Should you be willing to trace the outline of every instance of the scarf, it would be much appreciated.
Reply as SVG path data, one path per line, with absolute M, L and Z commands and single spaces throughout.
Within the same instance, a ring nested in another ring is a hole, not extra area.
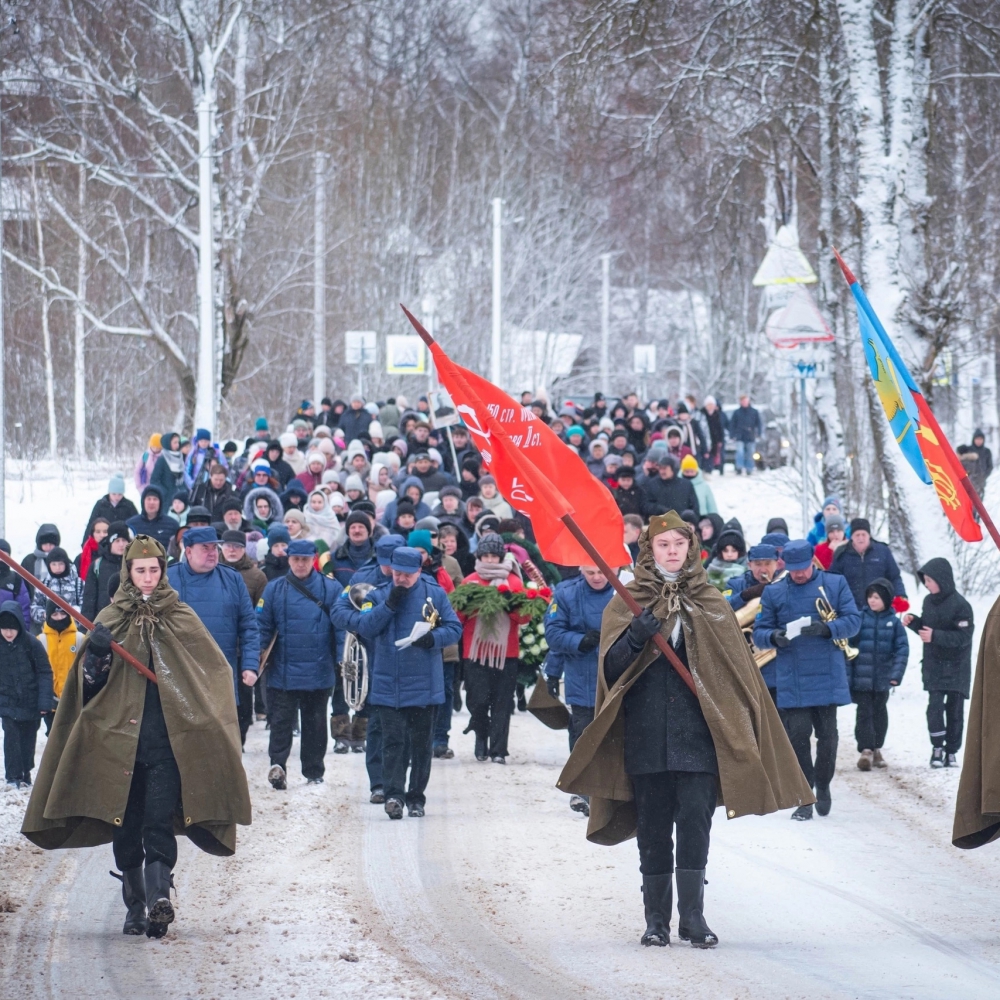
M 175 476 L 184 472 L 184 456 L 182 452 L 165 450 L 161 454 L 170 470 Z
M 497 669 L 503 669 L 506 655 L 507 644 L 512 623 L 506 611 L 491 615 L 476 615 L 473 635 L 469 650 L 469 658 L 475 662 Z M 486 563 L 481 560 L 476 560 L 476 573 L 482 580 L 489 581 L 483 585 L 499 588 L 506 583 L 512 571 L 509 562 L 514 558 L 508 554 L 502 563 Z
M 321 538 L 328 546 L 332 546 L 341 534 L 341 523 L 337 515 L 328 505 L 318 512 L 307 505 L 303 511 L 308 526 L 314 537 Z M 325 502 L 327 497 L 322 493 Z

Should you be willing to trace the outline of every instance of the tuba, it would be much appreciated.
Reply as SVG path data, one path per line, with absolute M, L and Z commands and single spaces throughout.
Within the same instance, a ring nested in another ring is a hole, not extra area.
M 348 632 L 345 638 L 341 668 L 345 701 L 353 712 L 358 712 L 363 708 L 368 692 L 368 654 L 359 637 L 354 633 Z M 350 587 L 348 594 L 352 606 L 359 611 L 367 594 L 375 588 L 372 584 L 360 583 Z
M 777 650 L 773 648 L 764 650 L 757 649 L 753 644 L 752 637 L 753 623 L 760 609 L 761 598 L 757 597 L 751 600 L 735 613 L 736 619 L 745 637 L 758 668 L 762 668 L 774 659 L 777 654 Z M 783 571 L 773 580 L 766 580 L 760 582 L 771 583 L 781 580 L 787 571 Z
M 837 614 L 827 597 L 824 588 L 820 585 L 819 590 L 821 597 L 817 598 L 815 602 L 816 609 L 822 621 L 828 623 L 838 618 Z M 835 646 L 842 650 L 848 660 L 852 660 L 858 656 L 860 651 L 850 646 L 846 638 L 832 640 Z

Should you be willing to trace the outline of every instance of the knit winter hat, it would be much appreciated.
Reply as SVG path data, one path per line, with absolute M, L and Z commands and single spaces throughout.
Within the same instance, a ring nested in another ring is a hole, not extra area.
M 346 477 L 344 484 L 344 488 L 345 492 L 353 490 L 363 492 L 364 490 L 364 484 L 360 476 L 360 475 L 353 473 Z
M 326 466 L 326 459 L 323 453 L 318 450 L 313 450 L 308 453 L 306 457 L 306 463 L 307 467 L 315 463 L 320 464 L 324 469 Z
M 366 513 L 360 511 L 354 510 L 347 517 L 345 523 L 345 530 L 349 530 L 350 527 L 355 524 L 360 524 L 364 526 L 370 537 L 372 530 L 372 526 L 371 521 Z
M 297 447 L 297 439 L 293 433 L 289 432 L 285 432 L 278 438 L 280 445 L 281 443 L 282 448 Z
M 858 531 L 864 531 L 871 535 L 871 526 L 869 520 L 865 518 L 858 517 L 853 519 L 850 523 L 851 532 L 852 534 Z
M 211 441 L 212 436 L 209 430 L 204 428 L 197 428 L 194 438 L 195 442 L 202 441 Z
M 290 534 L 287 528 L 284 524 L 273 524 L 268 528 L 267 535 L 268 546 L 272 546 L 283 542 L 287 544 L 291 542 Z
M 487 532 L 481 536 L 477 545 L 476 552 L 477 556 L 488 555 L 494 555 L 502 559 L 506 552 L 505 544 L 503 539 L 500 535 L 493 532 Z
M 836 515 L 831 515 L 826 517 L 824 523 L 827 534 L 832 530 L 838 530 L 845 533 L 845 523 L 843 517 Z
M 223 534 L 221 540 L 223 544 L 228 544 L 237 545 L 242 547 L 246 547 L 246 534 L 238 530 L 226 530 Z
M 267 431 L 269 429 L 268 422 L 266 418 L 262 416 L 257 418 L 255 422 L 255 432 Z
M 224 501 L 221 508 L 221 513 L 223 514 L 234 510 L 242 513 L 242 505 L 238 498 L 234 496 Z
M 293 508 L 291 508 L 285 511 L 283 521 L 287 525 L 288 520 L 293 520 L 297 522 L 301 528 L 307 528 L 307 522 L 305 514 L 300 510 Z
M 430 532 L 425 529 L 415 529 L 409 533 L 407 541 L 407 546 L 424 550 L 429 554 L 433 554 L 434 548 Z
M 396 518 L 405 514 L 415 516 L 415 505 L 409 499 L 402 499 L 397 502 L 396 511 Z
M 374 440 L 376 438 L 384 440 L 385 435 L 381 423 L 377 420 L 373 420 L 369 423 L 368 430 L 369 437 Z
M 109 547 L 117 538 L 124 538 L 128 539 L 131 537 L 129 528 L 125 522 L 121 521 L 117 521 L 110 524 L 106 541 Z
M 155 433 L 150 436 L 148 443 L 149 450 L 159 450 L 161 447 L 161 433 Z
M 124 477 L 123 473 L 119 472 L 114 472 L 108 481 L 108 494 L 124 494 L 125 490 Z
M 696 458 L 692 455 L 685 455 L 682 459 L 680 465 L 681 472 L 690 471 L 698 471 L 699 467 Z

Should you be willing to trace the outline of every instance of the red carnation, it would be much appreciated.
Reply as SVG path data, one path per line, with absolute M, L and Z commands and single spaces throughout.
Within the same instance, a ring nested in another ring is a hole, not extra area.
M 505 585 L 500 585 L 497 589 L 500 594 L 506 595 L 510 593 L 510 589 L 508 585 L 504 584 Z
M 548 587 L 542 587 L 539 591 L 540 596 L 546 599 L 551 598 L 552 594 L 552 590 Z
M 897 596 L 893 598 L 892 605 L 893 610 L 898 613 L 902 613 L 908 610 L 910 606 L 908 601 L 905 597 Z

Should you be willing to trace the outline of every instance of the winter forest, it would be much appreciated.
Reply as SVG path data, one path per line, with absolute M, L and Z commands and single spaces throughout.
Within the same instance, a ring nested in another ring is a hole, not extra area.
M 192 426 L 199 364 L 213 366 L 221 400 L 219 434 L 239 437 L 260 413 L 283 422 L 298 399 L 312 395 L 316 324 L 326 331 L 327 392 L 336 398 L 354 390 L 357 374 L 343 362 L 345 330 L 409 333 L 398 302 L 433 316 L 435 334 L 456 360 L 485 373 L 489 368 L 491 308 L 491 200 L 503 198 L 502 330 L 571 333 L 583 338 L 571 370 L 545 386 L 550 396 L 591 394 L 598 385 L 602 254 L 609 254 L 613 317 L 610 392 L 633 389 L 632 344 L 656 344 L 657 367 L 644 386 L 650 395 L 713 394 L 728 407 L 743 390 L 797 426 L 801 400 L 763 333 L 769 305 L 751 280 L 778 228 L 790 225 L 819 280 L 812 293 L 833 334 L 826 372 L 805 399 L 816 490 L 841 493 L 852 510 L 871 516 L 910 566 L 916 564 L 913 499 L 866 369 L 850 294 L 830 251 L 836 246 L 855 270 L 944 427 L 958 444 L 980 425 L 996 445 L 1000 240 L 1000 7 L 968 0 L 482 0 L 381 0 L 51 0 L 2 5 L 19 23 L 1 35 L 6 434 L 14 456 L 131 454 L 153 429 Z M 211 260 L 216 351 L 209 361 L 199 352 L 199 108 L 210 102 Z M 381 360 L 366 377 L 368 396 L 425 390 L 427 381 L 386 375 Z M 544 387 L 505 383 L 510 392 Z

